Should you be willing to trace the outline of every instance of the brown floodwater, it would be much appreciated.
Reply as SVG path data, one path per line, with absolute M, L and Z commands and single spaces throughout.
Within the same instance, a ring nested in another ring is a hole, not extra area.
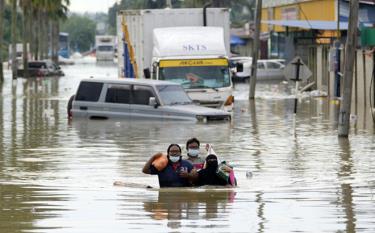
M 352 116 L 350 139 L 338 139 L 337 134 L 337 116 L 339 111 L 337 103 L 326 98 L 304 97 L 299 102 L 297 115 L 293 115 L 293 85 L 282 83 L 258 83 L 255 101 L 247 101 L 248 84 L 235 84 L 235 106 L 232 123 L 190 123 L 170 121 L 148 121 L 126 120 L 116 121 L 78 120 L 68 121 L 66 111 L 67 100 L 75 91 L 80 80 L 91 76 L 100 77 L 117 77 L 117 66 L 97 66 L 93 63 L 62 67 L 67 76 L 59 78 L 22 79 L 12 82 L 7 70 L 5 83 L 0 89 L 0 233 L 37 232 L 95 233 L 100 232 L 280 232 L 375 232 L 375 140 L 372 119 L 366 110 L 359 109 L 357 115 Z M 159 189 L 157 177 L 143 174 L 141 170 L 144 163 L 154 152 L 165 151 L 170 142 L 184 145 L 189 137 L 197 137 L 204 143 L 211 143 L 222 160 L 229 161 L 234 167 L 239 186 L 235 188 L 189 188 Z M 114 181 L 126 182 L 126 186 L 113 186 Z

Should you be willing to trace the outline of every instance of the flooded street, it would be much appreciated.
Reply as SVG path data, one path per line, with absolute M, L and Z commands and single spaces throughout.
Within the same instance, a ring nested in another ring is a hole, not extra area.
M 25 232 L 62 232 L 67 233 L 132 232 L 346 232 L 375 232 L 375 139 L 371 116 L 353 118 L 349 140 L 337 138 L 337 125 L 338 105 L 326 98 L 303 98 L 299 103 L 297 117 L 293 113 L 293 85 L 274 83 L 258 83 L 255 102 L 248 102 L 248 84 L 235 84 L 235 107 L 232 123 L 191 123 L 168 121 L 140 121 L 132 120 L 114 121 L 78 120 L 68 121 L 66 108 L 69 97 L 74 94 L 80 80 L 91 76 L 104 78 L 117 77 L 117 65 L 97 66 L 93 63 L 62 67 L 66 76 L 59 78 L 19 79 L 13 84 L 6 70 L 6 82 L 1 89 L 0 107 L 0 232 L 8 233 Z M 203 143 L 211 143 L 222 160 L 229 161 L 234 167 L 239 186 L 232 189 L 193 188 L 173 189 L 159 189 L 157 177 L 141 173 L 143 165 L 154 152 L 165 151 L 169 143 L 177 143 L 185 147 L 186 140 L 196 136 Z M 114 180 L 128 183 L 126 187 L 113 186 Z M 146 185 L 155 187 L 147 190 Z

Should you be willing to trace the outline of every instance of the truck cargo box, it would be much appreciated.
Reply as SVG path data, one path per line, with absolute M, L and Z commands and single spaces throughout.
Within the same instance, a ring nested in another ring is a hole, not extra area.
M 188 26 L 203 26 L 203 9 L 199 8 L 186 8 L 184 9 L 156 9 L 150 10 L 146 9 L 142 10 L 128 10 L 119 12 L 117 22 L 117 34 L 119 42 L 123 42 L 123 32 L 121 27 L 121 23 L 124 18 L 128 29 L 131 45 L 133 46 L 135 54 L 135 59 L 137 63 L 139 76 L 143 78 L 143 70 L 146 68 L 150 68 L 153 54 L 153 29 L 158 28 Z M 207 8 L 207 26 L 223 27 L 226 54 L 230 52 L 229 12 L 228 8 Z M 122 78 L 124 75 L 124 43 L 119 43 L 118 55 L 119 74 Z

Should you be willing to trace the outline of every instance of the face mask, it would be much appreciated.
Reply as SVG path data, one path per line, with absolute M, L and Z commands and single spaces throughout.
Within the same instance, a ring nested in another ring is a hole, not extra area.
M 173 163 L 175 163 L 179 161 L 181 157 L 182 156 L 169 156 L 170 161 Z
M 199 149 L 188 149 L 188 155 L 192 157 L 197 157 L 199 154 Z

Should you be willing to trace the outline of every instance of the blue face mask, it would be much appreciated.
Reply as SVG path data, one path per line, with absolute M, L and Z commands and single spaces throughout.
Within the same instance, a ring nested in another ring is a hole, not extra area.
M 188 149 L 188 155 L 191 157 L 197 157 L 199 154 L 199 149 Z
M 179 161 L 181 157 L 182 156 L 169 156 L 169 160 L 173 163 L 175 163 Z

